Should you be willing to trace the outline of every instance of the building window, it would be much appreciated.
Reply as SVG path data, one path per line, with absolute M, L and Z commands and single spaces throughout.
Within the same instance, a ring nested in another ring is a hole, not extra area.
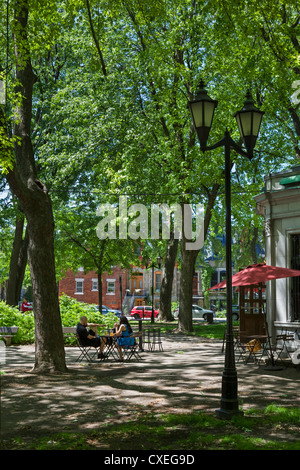
M 116 294 L 115 293 L 115 279 L 107 279 L 107 294 L 112 295 Z
M 83 294 L 83 284 L 84 280 L 82 279 L 75 279 L 76 285 L 75 294 Z
M 161 273 L 155 273 L 155 284 L 156 292 L 160 292 L 161 286 Z
M 98 291 L 98 279 L 92 279 L 92 291 Z
M 213 272 L 211 276 L 211 282 L 210 287 L 212 287 L 218 284 L 218 272 L 217 270 Z

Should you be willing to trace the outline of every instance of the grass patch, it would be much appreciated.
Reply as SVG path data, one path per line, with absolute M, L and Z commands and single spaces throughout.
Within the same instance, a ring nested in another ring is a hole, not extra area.
M 200 324 L 194 325 L 194 331 L 192 334 L 197 337 L 206 337 L 206 338 L 222 340 L 223 339 L 227 324 L 225 323 L 217 323 L 213 324 Z M 235 323 L 232 324 L 235 325 Z
M 110 426 L 84 433 L 58 433 L 51 436 L 45 436 L 29 441 L 16 438 L 10 441 L 2 442 L 2 449 L 47 450 L 166 450 L 249 450 L 300 450 L 300 444 L 298 440 L 300 420 L 300 410 L 296 408 L 287 408 L 271 405 L 265 409 L 246 412 L 244 416 L 238 416 L 229 421 L 219 420 L 213 415 L 202 412 L 197 412 L 186 414 L 177 414 L 155 415 L 150 413 L 130 422 Z
M 188 336 L 201 337 L 222 340 L 227 326 L 226 322 L 208 324 L 204 322 L 195 321 L 193 324 L 193 332 L 184 332 L 184 335 Z M 178 321 L 166 323 L 155 322 L 155 326 L 160 328 L 162 333 L 171 333 L 178 327 Z M 130 324 L 132 325 L 134 329 L 138 329 L 138 321 L 130 320 Z M 148 321 L 143 321 L 143 329 L 147 327 L 151 327 L 151 320 Z M 237 326 L 240 324 L 237 322 L 233 322 L 233 326 Z
M 226 328 L 226 322 L 209 324 L 201 322 L 193 322 L 193 332 L 185 332 L 184 334 L 187 336 L 202 337 L 221 340 L 223 339 Z M 166 324 L 168 325 L 161 324 L 161 331 L 166 333 L 171 331 L 177 328 L 177 321 L 172 324 Z M 238 323 L 235 324 L 238 325 Z

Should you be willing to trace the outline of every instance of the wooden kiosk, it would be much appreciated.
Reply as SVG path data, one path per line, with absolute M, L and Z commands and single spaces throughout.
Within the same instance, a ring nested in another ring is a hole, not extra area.
M 240 341 L 247 341 L 247 337 L 254 335 L 265 335 L 267 334 L 265 326 L 266 326 L 265 308 L 266 298 L 266 285 L 261 283 L 256 285 L 239 286 L 239 292 L 240 330 Z

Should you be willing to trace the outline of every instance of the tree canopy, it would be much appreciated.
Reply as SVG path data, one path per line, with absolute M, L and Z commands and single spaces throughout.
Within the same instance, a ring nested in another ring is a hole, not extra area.
M 236 142 L 241 140 L 232 114 L 242 106 L 247 88 L 251 91 L 256 102 L 265 112 L 259 139 L 251 163 L 232 150 L 232 223 L 235 237 L 254 243 L 261 235 L 261 222 L 254 212 L 253 196 L 262 190 L 264 174 L 298 163 L 300 128 L 298 103 L 292 99 L 295 82 L 300 74 L 299 7 L 294 1 L 219 1 L 177 0 L 173 1 L 125 0 L 83 0 L 55 1 L 18 0 L 12 2 L 1 0 L 0 37 L 0 78 L 5 86 L 5 99 L 0 108 L 0 164 L 3 175 L 19 204 L 28 226 L 31 258 L 30 267 L 36 298 L 48 297 L 36 280 L 43 275 L 35 248 L 53 258 L 52 285 L 62 264 L 57 261 L 55 271 L 54 250 L 58 261 L 66 235 L 73 238 L 73 246 L 85 245 L 85 255 L 96 239 L 95 234 L 97 220 L 93 212 L 99 203 L 117 204 L 120 195 L 127 195 L 131 204 L 140 202 L 148 206 L 152 203 L 202 203 L 205 208 L 205 235 L 209 244 L 224 230 L 224 157 L 221 150 L 201 153 L 187 108 L 187 102 L 192 98 L 201 78 L 205 81 L 209 94 L 219 102 L 210 136 L 210 143 L 220 139 L 228 128 Z M 190 290 L 186 298 L 184 293 L 191 280 L 198 252 L 187 254 L 183 244 L 179 253 L 182 272 L 182 299 L 188 312 L 191 306 Z M 47 228 L 44 240 L 38 240 L 35 222 L 42 212 Z M 131 239 L 112 249 L 120 260 L 125 251 L 132 253 Z M 245 249 L 242 257 L 236 252 L 236 263 L 245 261 Z M 39 317 L 44 318 L 45 304 L 41 303 Z M 86 268 L 92 266 L 85 258 Z

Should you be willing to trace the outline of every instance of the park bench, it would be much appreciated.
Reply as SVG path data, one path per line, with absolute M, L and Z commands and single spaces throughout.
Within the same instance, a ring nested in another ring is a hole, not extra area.
M 1 328 L 0 326 L 0 338 L 4 338 L 7 347 L 11 345 L 11 340 L 12 336 L 18 332 L 19 327 L 12 326 L 10 327 L 6 327 L 2 326 Z
M 64 337 L 67 338 L 76 339 L 76 327 L 62 327 Z

